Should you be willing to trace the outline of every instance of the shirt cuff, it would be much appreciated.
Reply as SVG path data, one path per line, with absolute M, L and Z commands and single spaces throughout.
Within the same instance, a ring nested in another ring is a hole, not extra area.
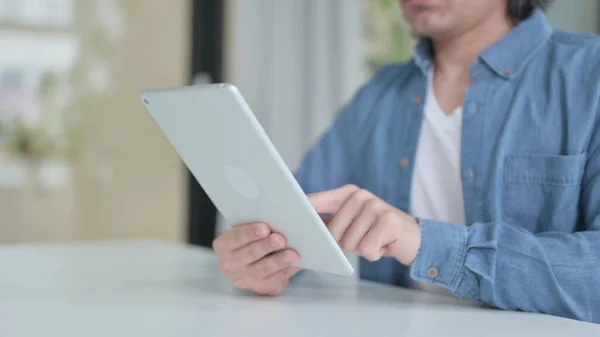
M 466 246 L 467 230 L 465 226 L 459 225 L 419 219 L 421 235 L 421 245 L 416 257 L 411 266 L 410 274 L 413 280 L 439 285 L 454 293 L 458 285 L 458 278 L 463 265 L 466 254 Z

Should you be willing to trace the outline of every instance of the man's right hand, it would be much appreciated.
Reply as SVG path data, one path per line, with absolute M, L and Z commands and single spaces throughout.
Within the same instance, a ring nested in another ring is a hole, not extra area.
M 285 247 L 286 239 L 280 234 L 272 232 L 268 225 L 261 222 L 233 227 L 214 240 L 213 247 L 220 260 L 220 271 L 232 280 L 235 286 L 241 289 L 250 290 L 262 295 L 269 295 L 274 296 L 279 294 L 287 287 L 289 280 L 300 269 L 292 266 L 300 257 L 295 251 L 288 249 L 271 254 Z

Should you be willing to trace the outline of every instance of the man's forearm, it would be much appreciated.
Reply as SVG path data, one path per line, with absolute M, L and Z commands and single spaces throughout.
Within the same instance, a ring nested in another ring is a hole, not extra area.
M 521 228 L 495 223 L 475 223 L 471 227 L 421 220 L 421 248 L 411 268 L 411 276 L 416 280 L 430 282 L 443 286 L 456 295 L 482 301 L 502 309 L 538 312 L 588 321 L 600 322 L 600 246 L 600 231 L 590 231 L 571 234 L 565 233 L 544 233 L 535 235 Z

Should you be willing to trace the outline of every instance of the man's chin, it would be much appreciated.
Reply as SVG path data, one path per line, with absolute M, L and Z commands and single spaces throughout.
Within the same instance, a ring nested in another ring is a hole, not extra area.
M 410 28 L 410 33 L 411 37 L 416 38 L 429 38 L 431 37 L 431 33 L 429 30 L 425 29 L 417 29 L 413 27 Z
M 432 29 L 429 26 L 426 22 L 413 22 L 409 24 L 409 27 L 411 36 L 416 37 L 428 37 L 430 34 Z
M 410 29 L 410 31 L 409 33 L 411 37 L 417 39 L 422 38 L 426 38 L 429 37 L 425 34 L 414 29 Z
M 410 35 L 414 38 L 423 38 L 438 39 L 442 39 L 446 36 L 448 35 L 448 30 L 442 29 L 436 29 L 433 27 L 411 27 L 410 30 Z

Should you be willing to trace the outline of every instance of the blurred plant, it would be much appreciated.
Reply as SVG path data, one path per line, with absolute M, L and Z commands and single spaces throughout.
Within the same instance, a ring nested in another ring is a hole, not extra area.
M 77 125 L 71 121 L 65 113 L 65 104 L 68 99 L 68 93 L 65 97 L 65 85 L 55 73 L 49 72 L 43 75 L 37 95 L 24 94 L 20 92 L 14 92 L 10 95 L 17 101 L 13 106 L 2 107 L 10 111 L 0 111 L 0 115 L 8 116 L 4 121 L 0 121 L 0 150 L 11 156 L 25 158 L 31 160 L 39 160 L 45 157 L 61 158 L 65 160 L 73 159 L 77 151 L 73 151 L 77 143 L 74 136 L 77 132 Z M 30 110 L 25 107 L 36 107 Z
M 412 55 L 414 39 L 411 35 L 410 28 L 403 18 L 400 6 L 397 0 L 367 0 L 367 7 L 366 37 L 367 43 L 367 66 L 372 73 L 383 65 L 409 59 Z
M 8 155 L 31 158 L 35 158 L 36 159 L 40 157 L 46 152 L 44 148 L 46 145 L 43 139 L 43 135 L 36 129 L 28 126 L 23 122 L 19 120 L 9 123 L 5 145 L 5 151 Z

